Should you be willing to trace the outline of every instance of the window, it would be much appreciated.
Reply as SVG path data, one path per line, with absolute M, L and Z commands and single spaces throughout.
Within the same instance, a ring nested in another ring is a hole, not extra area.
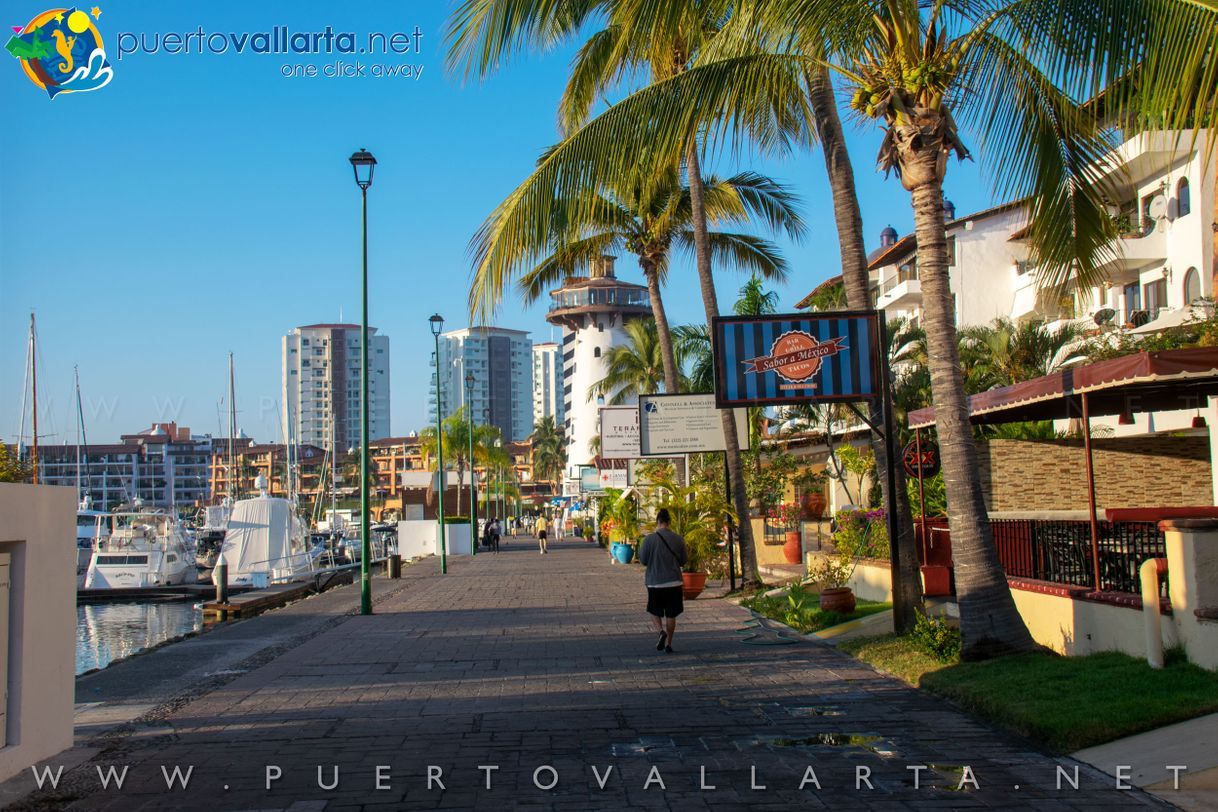
M 1144 285 L 1144 295 L 1147 308 L 1152 318 L 1156 317 L 1160 309 L 1167 306 L 1167 286 L 1166 279 L 1160 279 Z
M 954 236 L 946 238 L 946 253 L 947 263 L 949 267 L 954 267 L 956 264 L 956 239 Z
M 1129 320 L 1130 316 L 1133 312 L 1141 309 L 1141 288 L 1136 282 L 1126 285 L 1123 290 L 1123 294 L 1126 314 L 1126 319 Z
M 601 357 L 601 349 L 600 347 L 596 347 L 595 349 L 594 347 L 594 357 L 598 357 L 597 358 Z
M 1183 217 L 1189 214 L 1191 210 L 1191 201 L 1189 183 L 1187 177 L 1182 177 L 1179 181 L 1176 188 L 1177 206 L 1177 217 Z
M 1199 273 L 1195 267 L 1190 267 L 1184 277 L 1183 289 L 1184 295 L 1184 304 L 1191 304 L 1202 296 Z

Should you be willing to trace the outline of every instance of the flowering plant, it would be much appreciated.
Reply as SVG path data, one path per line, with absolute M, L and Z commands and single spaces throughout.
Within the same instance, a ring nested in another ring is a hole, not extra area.
M 801 513 L 801 509 L 799 505 L 792 503 L 783 503 L 774 508 L 769 511 L 769 518 L 776 519 L 785 527 L 793 527 L 797 526 Z

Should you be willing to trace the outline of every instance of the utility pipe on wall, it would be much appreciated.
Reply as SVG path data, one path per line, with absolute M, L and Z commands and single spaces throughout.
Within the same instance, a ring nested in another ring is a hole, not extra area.
M 1160 578 L 1168 573 L 1168 562 L 1166 558 L 1153 558 L 1143 562 L 1139 569 L 1148 663 L 1152 668 L 1160 669 L 1164 668 L 1164 657 L 1160 616 Z

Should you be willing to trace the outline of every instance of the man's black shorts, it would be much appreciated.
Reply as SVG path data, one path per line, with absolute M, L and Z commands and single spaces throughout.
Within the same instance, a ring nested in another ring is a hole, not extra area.
M 673 587 L 647 588 L 648 597 L 647 606 L 647 612 L 657 617 L 666 618 L 674 618 L 683 613 L 683 586 L 674 586 Z

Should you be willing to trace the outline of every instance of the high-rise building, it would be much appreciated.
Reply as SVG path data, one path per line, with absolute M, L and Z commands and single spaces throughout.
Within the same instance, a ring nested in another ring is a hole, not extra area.
M 561 348 L 559 344 L 552 342 L 533 344 L 532 352 L 533 370 L 532 374 L 533 414 L 534 425 L 543 418 L 551 416 L 557 426 L 563 427 L 565 416 L 563 388 L 563 370 Z
M 282 362 L 285 435 L 293 442 L 342 451 L 360 444 L 361 434 L 361 328 L 354 324 L 315 324 L 292 329 L 282 340 Z M 390 358 L 389 339 L 369 327 L 369 440 L 390 436 Z
M 552 324 L 563 327 L 563 371 L 564 409 L 567 443 L 568 479 L 576 466 L 593 463 L 595 457 L 593 440 L 599 436 L 599 414 L 597 402 L 588 393 L 607 374 L 609 349 L 627 342 L 624 327 L 631 320 L 650 317 L 651 311 L 647 287 L 618 280 L 613 270 L 614 256 L 601 256 L 593 265 L 587 277 L 569 277 L 562 287 L 551 292 L 552 302 L 546 318 Z
M 469 400 L 475 423 L 497 425 L 505 442 L 521 441 L 532 433 L 533 417 L 531 343 L 528 332 L 494 327 L 473 327 L 442 333 L 439 344 L 439 359 L 442 394 L 440 406 L 442 418 L 449 416 L 466 403 L 466 375 L 472 373 L 473 379 Z M 433 424 L 436 418 L 436 400 L 434 375 L 430 385 L 429 404 L 430 419 Z

